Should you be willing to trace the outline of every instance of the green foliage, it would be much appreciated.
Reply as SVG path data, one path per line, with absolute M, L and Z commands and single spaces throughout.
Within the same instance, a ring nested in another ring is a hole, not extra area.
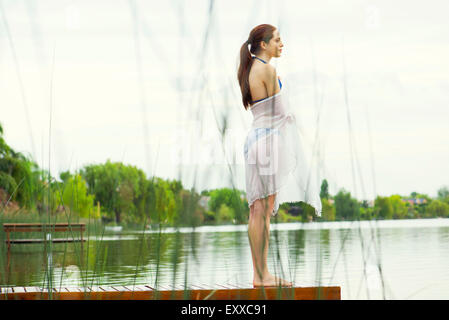
M 177 208 L 177 215 L 175 221 L 175 225 L 180 225 L 197 226 L 205 222 L 215 222 L 216 217 L 215 212 L 207 211 L 199 205 L 199 202 L 201 195 L 196 192 L 192 189 L 193 190 L 180 190 L 179 195 L 175 197 L 180 200 L 176 202 L 180 204 Z
M 234 217 L 235 217 L 235 213 L 233 209 L 229 207 L 224 203 L 223 202 L 220 206 L 219 210 L 218 208 L 217 218 L 217 222 L 221 222 L 219 223 L 233 221 Z
M 60 173 L 60 178 L 63 182 L 67 182 L 68 180 L 71 176 L 71 175 L 70 171 L 65 171 Z
M 408 210 L 405 204 L 401 199 L 402 197 L 399 195 L 393 195 L 389 197 L 389 198 L 392 209 L 392 214 L 394 219 L 402 219 L 406 217 L 408 212 Z
M 449 217 L 449 204 L 439 200 L 433 200 L 429 205 L 427 209 L 428 215 L 432 217 Z
M 247 222 L 248 202 L 243 199 L 244 192 L 239 190 L 227 188 L 211 190 L 209 194 L 210 198 L 209 203 L 208 203 L 210 210 L 218 214 L 220 208 L 223 203 L 232 210 L 233 214 L 232 220 L 235 220 L 236 223 L 242 223 Z
M 326 179 L 323 179 L 321 186 L 320 197 L 322 199 L 329 199 L 328 183 Z
M 437 192 L 437 199 L 446 203 L 449 204 L 449 188 L 445 186 L 442 186 Z
M 38 167 L 36 163 L 35 163 L 19 152 L 14 151 L 10 146 L 8 146 L 3 137 L 3 129 L 0 123 L 0 171 L 1 175 L 0 182 L 1 186 L 9 195 L 13 195 L 10 201 L 17 201 L 22 207 L 31 208 L 35 203 L 36 190 L 38 176 L 36 173 Z
M 391 219 L 393 216 L 393 207 L 392 205 L 389 197 L 385 197 L 377 196 L 375 200 L 375 206 L 379 208 L 378 214 L 379 218 L 384 219 Z
M 89 217 L 95 219 L 99 218 L 97 210 L 94 210 L 94 196 L 89 194 L 88 193 L 86 181 L 82 178 L 80 174 L 77 174 L 73 176 L 69 176 L 64 184 L 62 189 L 56 191 L 56 196 L 57 206 L 62 205 L 73 213 L 79 214 L 80 217 L 87 218 Z
M 360 220 L 369 220 L 374 219 L 375 215 L 376 216 L 374 208 L 364 207 L 366 206 L 361 206 L 360 209 Z
M 278 211 L 277 217 L 276 218 L 279 223 L 296 222 L 301 222 L 303 221 L 303 217 L 301 216 L 295 216 L 291 215 L 284 209 L 280 208 Z
M 155 188 L 155 199 L 156 203 L 155 208 L 155 213 L 152 218 L 158 223 L 169 224 L 173 224 L 175 217 L 176 202 L 175 202 L 173 190 L 170 189 L 170 184 L 166 181 L 159 178 Z
M 341 189 L 334 198 L 335 203 L 336 215 L 337 220 L 356 220 L 360 218 L 359 204 L 355 198 L 351 198 L 351 194 L 343 189 Z
M 146 213 L 145 192 L 148 188 L 148 184 L 146 180 L 144 172 L 134 166 L 126 165 L 119 163 L 113 163 L 108 160 L 105 164 L 101 164 L 87 165 L 81 170 L 81 174 L 88 184 L 88 192 L 95 195 L 95 202 L 99 201 L 106 211 L 114 214 L 117 223 L 121 223 L 121 212 L 132 215 L 138 220 L 143 221 Z M 161 209 L 159 205 L 158 209 Z
M 10 153 L 10 148 L 6 143 L 3 137 L 3 128 L 0 122 L 0 157 L 4 157 L 3 156 Z
M 0 188 L 4 189 L 8 195 L 9 197 L 13 193 L 17 186 L 17 184 L 14 178 L 10 175 L 4 172 L 1 172 L 0 170 Z
M 322 219 L 326 221 L 335 221 L 336 217 L 336 211 L 335 207 L 330 204 L 328 199 L 326 198 L 322 198 Z
M 48 171 L 39 168 L 35 162 L 8 146 L 3 137 L 3 129 L 0 123 L 0 186 L 3 195 L 11 196 L 11 202 L 16 202 L 21 208 L 27 208 L 41 215 L 45 213 L 60 213 L 62 205 L 82 218 L 92 217 L 97 218 L 107 216 L 115 219 L 116 223 L 153 224 L 196 226 L 205 223 L 247 223 L 249 213 L 248 202 L 243 191 L 227 188 L 204 190 L 199 194 L 194 190 L 185 190 L 179 180 L 166 180 L 156 177 L 147 179 L 143 171 L 133 166 L 107 160 L 105 164 L 93 164 L 84 166 L 80 173 L 73 175 L 68 171 L 61 172 L 59 176 L 62 182 L 55 181 Z M 423 203 L 411 203 L 404 201 L 402 196 L 396 194 L 388 197 L 377 196 L 372 208 L 366 200 L 360 203 L 342 188 L 332 199 L 328 183 L 324 178 L 321 185 L 320 195 L 323 209 L 321 221 L 372 219 L 389 219 L 449 217 L 449 188 L 445 185 L 438 190 L 436 200 L 414 191 L 410 196 L 414 199 L 425 199 Z M 295 221 L 310 221 L 315 215 L 314 208 L 303 202 L 282 204 L 276 220 L 282 222 Z M 200 196 L 209 196 L 208 211 L 199 205 Z M 287 213 L 292 206 L 298 206 L 301 212 L 297 217 Z

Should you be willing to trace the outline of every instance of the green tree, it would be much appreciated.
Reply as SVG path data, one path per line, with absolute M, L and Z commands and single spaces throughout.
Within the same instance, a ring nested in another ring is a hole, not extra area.
M 438 217 L 449 217 L 449 204 L 446 203 L 442 201 L 436 199 L 431 202 L 427 208 L 427 210 L 431 216 Z
M 57 205 L 63 205 L 67 208 L 73 213 L 79 214 L 80 217 L 86 218 L 90 216 L 95 219 L 100 218 L 97 214 L 97 212 L 94 208 L 94 196 L 89 194 L 88 195 L 87 185 L 86 181 L 82 178 L 80 174 L 78 174 L 69 177 L 61 190 L 56 190 L 56 197 Z
M 416 195 L 416 199 L 420 199 L 421 203 L 418 203 L 414 205 L 415 210 L 418 211 L 419 215 L 422 216 L 428 216 L 428 214 L 426 214 L 426 212 L 428 205 L 432 202 L 432 198 L 431 198 L 426 194 L 417 193 Z
M 16 190 L 17 186 L 17 184 L 14 178 L 10 175 L 4 172 L 1 172 L 0 170 L 0 188 L 2 188 L 7 194 L 9 196 L 13 194 L 14 190 Z
M 329 199 L 328 183 L 326 179 L 323 179 L 321 186 L 320 197 L 322 199 Z
M 437 193 L 437 199 L 446 203 L 447 204 L 449 204 L 449 188 L 445 186 L 439 189 Z
M 60 178 L 63 182 L 67 182 L 72 175 L 71 175 L 70 171 L 66 170 L 68 171 L 64 171 L 60 173 Z
M 8 192 L 11 197 L 11 201 L 17 201 L 20 205 L 31 209 L 35 205 L 36 193 L 40 190 L 37 188 L 38 184 L 38 167 L 36 163 L 28 159 L 28 157 L 19 152 L 14 151 L 11 147 L 7 145 L 3 137 L 3 129 L 0 124 L 0 170 L 3 174 L 2 182 L 6 184 L 2 187 L 8 188 Z M 7 178 L 6 175 L 11 176 L 15 182 L 15 186 L 10 178 Z M 14 189 L 10 189 L 13 185 Z
M 95 203 L 99 201 L 106 211 L 114 215 L 117 223 L 121 223 L 121 217 L 122 213 L 126 213 L 126 220 L 128 221 L 134 218 L 141 219 L 143 214 L 145 214 L 145 205 L 141 206 L 142 197 L 142 193 L 146 187 L 144 172 L 134 166 L 128 166 L 118 162 L 113 163 L 109 160 L 104 164 L 86 165 L 81 171 L 82 177 L 87 181 L 89 193 L 95 195 Z M 136 209 L 140 206 L 140 211 Z
M 385 197 L 377 196 L 375 200 L 375 205 L 379 210 L 378 209 L 378 214 L 379 218 L 384 219 L 391 219 L 393 216 L 393 207 L 389 198 L 390 197 Z
M 228 207 L 226 204 L 222 203 L 218 211 L 217 216 L 217 222 L 221 223 L 224 222 L 228 222 L 232 221 L 235 215 L 235 214 L 232 208 Z
M 196 226 L 206 220 L 213 221 L 216 217 L 211 215 L 206 214 L 205 210 L 199 206 L 199 200 L 201 196 L 193 189 L 191 190 L 180 190 L 179 197 L 181 198 L 181 202 L 175 222 L 176 225 L 181 225 Z
M 375 209 L 367 206 L 363 206 L 361 207 L 360 208 L 360 220 L 370 220 L 374 218 L 376 214 L 375 211 Z
M 350 193 L 343 189 L 341 189 L 334 198 L 335 203 L 336 215 L 337 219 L 352 220 L 359 219 L 359 205 L 356 199 L 352 198 Z
M 233 219 L 238 223 L 246 222 L 245 207 L 245 201 L 243 198 L 244 192 L 239 190 L 227 188 L 222 188 L 213 190 L 209 193 L 210 197 L 208 205 L 209 205 L 209 209 L 217 214 L 222 204 L 224 204 L 228 207 L 231 208 L 234 215 Z M 246 206 L 247 208 L 247 201 Z
M 156 185 L 155 194 L 156 200 L 155 211 L 154 220 L 159 223 L 168 224 L 173 224 L 175 220 L 175 214 L 176 204 L 173 191 L 170 188 L 170 184 L 166 181 L 162 179 L 158 179 L 158 183 Z
M 389 198 L 392 208 L 393 213 L 392 211 L 393 218 L 398 219 L 402 219 L 406 217 L 407 215 L 408 210 L 400 195 L 393 195 L 389 197 Z
M 3 128 L 0 122 L 0 157 L 5 156 L 3 155 L 9 154 L 10 150 L 10 148 L 7 144 L 3 137 Z
M 326 221 L 335 221 L 336 215 L 336 211 L 335 207 L 331 204 L 327 198 L 322 198 L 322 219 Z

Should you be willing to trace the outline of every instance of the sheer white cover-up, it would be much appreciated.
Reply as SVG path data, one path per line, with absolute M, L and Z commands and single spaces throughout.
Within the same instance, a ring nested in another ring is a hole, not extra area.
M 322 206 L 319 191 L 307 164 L 295 117 L 289 110 L 280 92 L 270 97 L 256 103 L 250 108 L 253 115 L 253 122 L 246 138 L 244 148 L 246 189 L 249 208 L 258 199 L 265 198 L 270 195 L 276 194 L 274 208 L 270 215 L 275 216 L 279 210 L 279 205 L 285 202 L 295 202 L 302 201 L 311 205 L 315 210 L 316 216 L 321 216 Z

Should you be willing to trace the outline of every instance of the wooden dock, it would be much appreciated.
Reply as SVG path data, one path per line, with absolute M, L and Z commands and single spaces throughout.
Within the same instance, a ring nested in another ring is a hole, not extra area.
M 6 235 L 6 241 L 8 248 L 8 252 L 9 252 L 11 244 L 21 244 L 38 243 L 51 242 L 55 243 L 72 242 L 85 242 L 85 239 L 83 239 L 83 232 L 86 230 L 85 223 L 55 223 L 51 224 L 39 223 L 4 223 L 3 228 Z M 36 239 L 10 239 L 10 233 L 14 232 L 41 232 L 47 237 Z M 69 237 L 53 239 L 51 237 L 51 232 L 72 232 L 74 231 L 79 231 L 81 234 L 80 238 L 75 238 Z
M 78 287 L 69 287 L 53 288 L 49 293 L 48 289 L 36 287 L 16 287 L 0 288 L 0 300 L 46 300 L 50 299 L 57 300 L 341 300 L 341 290 L 339 286 L 319 287 L 304 287 L 282 288 L 275 287 L 253 288 L 252 284 L 244 285 L 229 284 L 212 285 L 198 284 L 189 286 L 186 291 L 183 287 L 177 286 L 159 285 L 157 289 L 146 285 L 124 286 L 106 286 L 86 287 L 82 288 Z

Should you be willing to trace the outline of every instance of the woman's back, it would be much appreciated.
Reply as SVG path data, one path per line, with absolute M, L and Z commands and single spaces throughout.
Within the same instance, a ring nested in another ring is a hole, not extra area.
M 248 78 L 251 96 L 253 100 L 251 104 L 263 100 L 276 94 L 281 90 L 282 85 L 279 79 L 276 82 L 276 71 L 273 66 L 254 56 L 253 58 L 254 60 L 249 73 L 249 78 Z

